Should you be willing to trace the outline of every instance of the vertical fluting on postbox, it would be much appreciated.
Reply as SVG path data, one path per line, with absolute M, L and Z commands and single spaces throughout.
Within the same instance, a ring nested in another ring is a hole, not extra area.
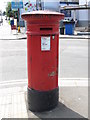
M 42 111 L 49 110 L 57 106 L 58 102 L 59 95 L 58 80 L 58 62 L 59 36 L 59 21 L 64 18 L 64 15 L 56 12 L 44 11 L 33 11 L 35 12 L 31 12 L 23 14 L 22 13 L 22 18 L 27 21 L 27 46 L 28 66 L 28 108 L 32 111 L 38 111 L 36 112 Z

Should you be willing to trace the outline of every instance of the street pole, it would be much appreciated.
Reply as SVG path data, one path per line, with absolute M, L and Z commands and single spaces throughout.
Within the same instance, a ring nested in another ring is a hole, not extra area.
M 19 7 L 18 9 L 18 27 L 19 25 Z
M 87 6 L 87 0 L 86 1 L 86 8 Z
M 18 32 L 20 32 L 20 25 L 19 20 L 20 16 L 19 7 L 18 10 Z

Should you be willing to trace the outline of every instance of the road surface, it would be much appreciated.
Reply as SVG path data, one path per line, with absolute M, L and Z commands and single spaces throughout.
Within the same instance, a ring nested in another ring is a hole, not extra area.
M 81 40 L 79 39 L 75 40 L 71 40 L 64 39 L 60 40 L 60 44 L 59 46 L 60 50 L 59 55 L 60 56 L 59 61 L 59 77 L 64 78 L 87 78 L 88 76 L 88 41 L 86 40 Z M 25 39 L 23 40 L 0 40 L 0 81 L 14 80 L 21 79 L 27 79 L 27 40 Z

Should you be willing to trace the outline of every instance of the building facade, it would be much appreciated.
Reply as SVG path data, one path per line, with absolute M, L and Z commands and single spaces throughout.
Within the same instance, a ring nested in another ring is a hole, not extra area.
M 90 23 L 90 9 L 85 9 L 87 10 L 79 10 L 79 26 L 85 27 L 89 27 L 88 26 Z M 90 7 L 90 0 L 79 0 L 79 5 L 89 5 Z
M 78 0 L 61 0 L 60 3 L 60 12 L 65 14 L 65 19 L 70 19 L 68 20 L 74 19 L 74 11 L 72 10 L 61 10 L 61 7 L 68 7 L 66 6 L 71 7 L 72 5 L 72 7 L 76 6 L 75 7 L 79 5 L 79 4 Z M 78 21 L 79 19 L 79 11 L 76 10 L 75 13 L 75 17 Z
M 49 10 L 59 12 L 59 4 L 60 0 L 42 0 L 43 2 L 43 6 L 44 10 Z

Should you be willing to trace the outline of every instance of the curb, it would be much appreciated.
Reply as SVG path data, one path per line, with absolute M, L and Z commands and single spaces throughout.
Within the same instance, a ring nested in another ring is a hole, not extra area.
M 79 38 L 75 37 L 61 37 L 61 36 L 58 38 L 65 39 L 85 39 L 89 40 L 90 38 L 78 37 Z M 8 39 L 0 39 L 1 40 L 23 40 L 28 38 L 26 37 L 21 37 L 23 38 L 19 38 L 11 39 L 12 38 Z
M 27 37 L 23 37 L 19 38 L 11 38 L 13 39 L 9 38 L 7 39 L 3 38 L 1 39 L 0 37 L 0 40 L 20 40 L 27 39 Z
M 15 87 L 18 86 L 16 87 L 25 86 L 28 84 L 28 80 L 26 79 L 19 79 L 21 80 L 16 80 L 6 81 L 0 82 L 0 89 L 7 88 Z
M 27 37 L 23 37 L 21 38 L 17 38 L 20 39 L 27 39 Z
M 72 36 L 60 35 L 59 38 L 66 39 L 90 39 L 90 36 L 73 36 L 75 35 Z M 8 39 L 4 38 L 0 38 L 0 40 L 18 40 L 27 39 L 27 35 L 26 37 L 22 37 L 12 38 L 6 38 Z
M 88 78 L 58 78 L 58 85 L 61 87 L 88 87 Z
M 68 39 L 90 39 L 90 37 L 88 35 L 87 37 L 83 36 L 61 36 L 60 34 L 59 38 Z
M 84 87 L 88 87 L 88 78 L 58 78 L 58 83 L 59 87 L 78 87 L 79 86 Z M 18 86 L 16 87 L 23 86 L 28 86 L 28 79 L 20 79 L 18 80 L 14 80 L 4 81 L 0 82 L 0 89 L 5 88 L 9 88 L 14 87 Z

